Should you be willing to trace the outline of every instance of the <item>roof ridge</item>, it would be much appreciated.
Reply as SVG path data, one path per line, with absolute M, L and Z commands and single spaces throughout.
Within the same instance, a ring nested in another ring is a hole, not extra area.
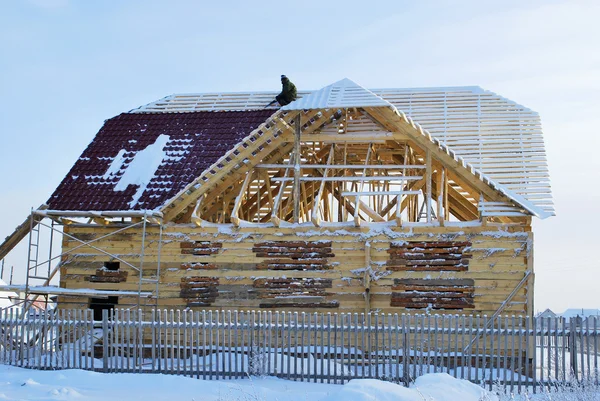
M 280 109 L 285 110 L 331 109 L 340 108 L 360 107 L 393 106 L 391 103 L 351 80 L 347 78 L 335 82 L 290 103 Z

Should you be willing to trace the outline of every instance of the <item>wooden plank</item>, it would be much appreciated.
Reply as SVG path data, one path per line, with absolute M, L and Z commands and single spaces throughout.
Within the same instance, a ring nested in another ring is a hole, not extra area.
M 0 261 L 30 232 L 32 224 L 31 221 L 31 215 L 29 215 L 24 222 L 17 226 L 13 232 L 8 236 L 5 239 L 0 246 Z M 37 210 L 45 210 L 49 207 L 42 203 Z M 33 227 L 37 226 L 38 222 L 35 218 L 33 222 Z

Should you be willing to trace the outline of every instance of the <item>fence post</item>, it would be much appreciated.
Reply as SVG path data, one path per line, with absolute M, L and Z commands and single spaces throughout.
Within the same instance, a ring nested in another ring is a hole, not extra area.
M 409 373 L 408 361 L 409 355 L 409 332 L 407 328 L 406 314 L 402 314 L 401 319 L 402 323 L 403 337 L 403 344 L 402 346 L 403 350 L 402 354 L 403 370 L 403 379 L 405 387 L 409 387 L 409 380 L 410 382 Z
M 106 373 L 108 372 L 108 348 L 109 350 L 108 343 L 108 309 L 104 309 L 102 312 L 102 321 L 103 343 L 103 372 Z
M 570 353 L 572 374 L 574 375 L 575 380 L 578 380 L 577 356 L 577 346 L 576 339 L 577 341 L 576 330 L 576 319 L 571 317 L 570 320 L 570 337 L 569 335 L 571 346 Z
M 248 354 L 248 374 L 251 376 L 255 374 L 255 352 L 254 347 L 255 335 L 254 330 L 256 318 L 255 320 L 255 312 L 256 311 L 252 310 L 250 316 L 250 324 L 248 327 L 249 331 Z

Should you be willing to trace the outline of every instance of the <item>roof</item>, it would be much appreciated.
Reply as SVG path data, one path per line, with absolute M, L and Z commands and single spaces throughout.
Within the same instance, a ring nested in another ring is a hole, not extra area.
M 220 159 L 254 129 L 277 110 L 265 107 L 275 96 L 274 92 L 173 95 L 108 120 L 49 200 L 49 209 L 94 211 L 107 210 L 155 210 L 182 190 L 205 170 Z M 294 108 L 315 107 L 348 107 L 356 97 L 339 96 L 335 89 L 341 87 L 359 95 L 359 103 L 376 106 L 392 105 L 421 126 L 442 147 L 450 150 L 457 160 L 477 170 L 481 179 L 537 215 L 543 217 L 554 213 L 540 121 L 537 113 L 491 92 L 475 87 L 396 89 L 377 89 L 369 91 L 348 80 L 343 80 L 306 96 L 311 92 L 299 92 L 300 99 L 288 105 Z M 142 178 L 136 166 L 153 166 L 156 174 L 148 173 Z M 163 142 L 167 147 L 156 150 Z
M 526 199 L 549 215 L 555 215 L 540 117 L 536 112 L 511 100 L 476 86 L 461 87 L 369 89 L 372 93 L 387 101 L 418 123 L 434 137 L 447 145 L 467 162 L 514 194 Z M 184 113 L 200 111 L 251 110 L 264 108 L 278 92 L 241 92 L 237 93 L 207 93 L 171 95 L 131 111 L 133 113 L 156 113 L 173 112 Z M 299 91 L 297 96 L 301 98 L 316 91 Z
M 592 316 L 600 316 L 600 309 L 595 309 L 571 308 L 560 314 L 560 316 L 566 319 L 577 317 L 586 318 Z
M 50 209 L 82 211 L 125 210 L 155 210 L 176 194 L 272 114 L 270 110 L 227 112 L 162 113 L 158 114 L 124 113 L 107 121 L 58 187 L 47 202 Z M 156 155 L 145 150 L 158 142 L 164 144 Z M 161 157 L 157 162 L 156 156 Z
M 311 93 L 300 98 L 281 108 L 283 110 L 298 110 L 321 109 L 384 106 L 392 106 L 392 104 L 350 80 L 346 78 Z
M 558 315 L 550 309 L 547 309 L 537 315 L 537 317 L 547 317 L 549 316 L 554 317 Z

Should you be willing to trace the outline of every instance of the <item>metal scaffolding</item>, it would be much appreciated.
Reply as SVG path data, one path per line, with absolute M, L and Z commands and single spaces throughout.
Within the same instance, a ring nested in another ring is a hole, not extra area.
M 161 253 L 163 237 L 163 226 L 160 214 L 144 211 L 140 213 L 135 212 L 126 214 L 117 212 L 109 213 L 94 213 L 50 211 L 41 209 L 31 210 L 28 227 L 18 227 L 13 236 L 18 235 L 24 236 L 23 231 L 28 230 L 28 244 L 25 285 L 13 285 L 5 286 L 4 290 L 19 291 L 24 291 L 24 298 L 20 300 L 24 314 L 37 300 L 43 299 L 45 310 L 48 305 L 49 299 L 52 295 L 67 296 L 91 296 L 101 298 L 106 298 L 111 295 L 137 296 L 136 308 L 142 306 L 142 298 L 151 299 L 152 303 L 145 302 L 144 306 L 158 307 L 158 303 L 161 262 Z M 64 257 L 83 247 L 89 247 L 138 272 L 139 278 L 137 291 L 87 290 L 73 290 L 51 286 L 51 282 L 62 266 Z M 117 255 L 93 244 L 99 241 L 131 229 L 141 227 L 141 246 L 138 265 L 129 262 Z M 123 227 L 124 221 L 104 226 L 115 229 L 109 233 L 93 239 L 85 240 L 65 232 L 60 228 L 67 224 L 74 224 L 91 226 L 99 226 L 93 221 L 100 217 L 138 218 L 141 220 L 128 222 Z M 147 243 L 148 228 L 153 226 L 158 227 L 159 233 L 157 256 L 156 274 L 149 278 L 144 277 L 144 259 Z M 52 250 L 56 234 L 62 235 L 70 240 L 77 241 L 78 245 L 66 251 L 62 251 L 55 255 Z M 44 229 L 48 230 L 48 257 L 41 259 L 40 249 L 43 241 L 41 231 Z M 142 286 L 149 283 L 155 284 L 152 292 L 142 291 Z M 67 219 L 70 217 L 79 219 L 89 218 L 88 222 L 82 223 Z M 58 263 L 52 266 L 53 262 L 58 259 Z

